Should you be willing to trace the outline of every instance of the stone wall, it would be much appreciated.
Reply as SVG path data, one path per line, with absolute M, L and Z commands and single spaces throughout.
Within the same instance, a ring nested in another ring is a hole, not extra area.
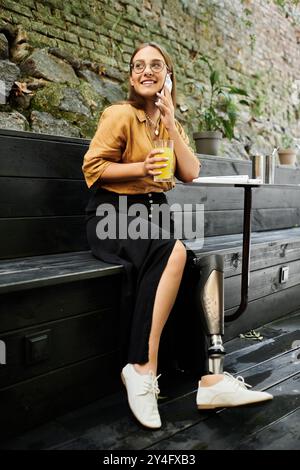
M 205 54 L 220 72 L 224 82 L 247 89 L 251 99 L 251 108 L 242 106 L 235 139 L 223 145 L 223 154 L 244 158 L 256 151 L 268 151 L 280 142 L 281 136 L 287 133 L 296 138 L 300 137 L 299 113 L 300 109 L 300 47 L 299 8 L 296 1 L 233 0 L 69 0 L 65 3 L 60 0 L 0 0 L 0 127 L 90 138 L 95 130 L 99 115 L 105 106 L 126 97 L 128 64 L 132 51 L 140 42 L 152 40 L 164 45 L 174 59 L 178 83 L 178 103 L 176 114 L 191 136 L 198 126 L 197 114 L 203 103 L 203 87 L 208 85 L 208 69 L 199 59 L 199 54 Z

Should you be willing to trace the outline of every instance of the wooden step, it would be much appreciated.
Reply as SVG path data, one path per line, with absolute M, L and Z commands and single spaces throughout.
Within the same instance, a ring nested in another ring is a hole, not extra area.
M 255 415 L 259 423 L 263 420 L 260 428 L 296 409 L 300 395 L 294 394 L 299 365 L 292 361 L 296 349 L 292 347 L 296 338 L 300 336 L 300 314 L 298 313 L 267 325 L 259 330 L 264 337 L 261 342 L 236 338 L 226 344 L 227 351 L 226 370 L 244 376 L 246 380 L 259 388 L 266 388 L 277 396 L 271 403 L 216 412 L 198 412 L 195 406 L 195 397 L 197 382 L 197 377 L 187 379 L 187 389 L 180 391 L 180 396 L 170 393 L 171 399 L 165 401 L 160 407 L 164 424 L 162 429 L 154 432 L 142 429 L 132 417 L 128 409 L 125 393 L 117 393 L 63 416 L 40 428 L 40 432 L 34 430 L 6 444 L 6 448 L 49 448 L 76 449 L 138 449 L 161 445 L 162 449 L 169 445 L 168 441 L 172 438 L 172 445 L 178 441 L 183 447 L 190 437 L 181 440 L 181 433 L 192 433 L 193 429 L 201 428 L 190 438 L 192 442 L 205 436 L 209 429 L 216 434 L 220 433 L 220 423 L 226 425 L 228 412 L 233 414 L 230 420 L 233 427 L 231 443 L 225 445 L 231 445 L 234 439 L 239 442 L 236 437 L 244 420 L 248 429 L 243 435 L 248 438 L 250 433 L 255 431 Z M 173 388 L 170 380 L 169 390 L 165 386 L 161 391 L 164 396 Z M 200 426 L 205 426 L 204 431 Z
M 286 414 L 286 415 L 256 432 L 252 433 L 249 438 L 239 443 L 234 449 L 239 450 L 300 450 L 300 407 L 296 409 L 296 410 Z

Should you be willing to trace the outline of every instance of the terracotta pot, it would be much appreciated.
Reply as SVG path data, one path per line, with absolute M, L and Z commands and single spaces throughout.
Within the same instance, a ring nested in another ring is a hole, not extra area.
M 279 159 L 281 165 L 290 165 L 295 164 L 296 160 L 296 150 L 292 148 L 289 148 L 285 149 L 278 149 L 278 153 Z
M 197 153 L 207 155 L 218 155 L 219 147 L 222 137 L 221 132 L 217 131 L 208 131 L 204 132 L 199 132 L 192 134 L 195 141 Z

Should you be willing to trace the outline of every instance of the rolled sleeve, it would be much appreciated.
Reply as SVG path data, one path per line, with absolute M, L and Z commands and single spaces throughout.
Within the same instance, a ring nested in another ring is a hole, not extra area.
M 114 162 L 116 163 L 121 162 L 126 143 L 126 120 L 119 106 L 113 106 L 106 109 L 101 116 L 97 130 L 90 144 L 89 149 L 85 155 L 82 168 L 86 182 L 88 187 L 90 187 L 100 178 L 107 167 Z

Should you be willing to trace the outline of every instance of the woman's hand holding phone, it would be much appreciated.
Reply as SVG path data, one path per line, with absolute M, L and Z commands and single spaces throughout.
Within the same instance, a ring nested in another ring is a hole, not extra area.
M 161 113 L 161 120 L 167 130 L 171 130 L 175 128 L 175 123 L 174 108 L 171 94 L 172 86 L 172 82 L 171 78 L 169 74 L 167 74 L 165 82 L 163 89 L 160 93 L 156 93 L 159 98 L 155 105 L 160 109 Z
M 171 77 L 169 73 L 167 73 L 165 80 L 164 85 L 160 93 L 165 96 L 165 91 L 164 93 L 165 87 L 170 93 L 172 92 L 172 88 L 173 86 Z

